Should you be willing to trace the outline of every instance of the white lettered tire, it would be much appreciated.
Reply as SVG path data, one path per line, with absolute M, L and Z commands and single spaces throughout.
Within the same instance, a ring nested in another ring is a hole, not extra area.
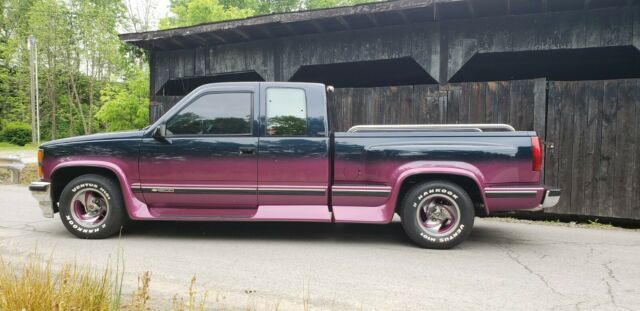
M 125 219 L 125 211 L 120 189 L 117 183 L 111 179 L 104 176 L 93 174 L 88 174 L 77 177 L 66 185 L 61 194 L 59 205 L 59 213 L 62 221 L 65 226 L 70 232 L 78 237 L 88 239 L 99 239 L 108 237 L 118 233 L 121 229 Z
M 433 181 L 419 184 L 408 191 L 403 200 L 401 214 L 402 225 L 408 237 L 421 247 L 436 249 L 449 249 L 459 244 L 467 238 L 473 227 L 475 215 L 473 204 L 468 194 L 459 186 L 453 183 L 445 181 Z

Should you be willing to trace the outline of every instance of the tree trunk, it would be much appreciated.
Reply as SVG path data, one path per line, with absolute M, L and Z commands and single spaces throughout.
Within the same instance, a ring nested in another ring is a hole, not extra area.
M 93 125 L 93 99 L 94 83 L 93 79 L 90 79 L 89 88 L 89 117 L 88 124 L 89 134 L 92 133 Z
M 87 124 L 81 104 L 81 101 L 78 94 L 77 88 L 74 77 L 72 73 L 70 73 L 70 80 L 73 93 L 75 96 L 76 101 L 81 119 L 84 131 L 84 134 L 89 134 L 88 127 L 87 129 Z
M 71 92 L 70 87 L 67 83 L 66 91 L 67 89 L 67 95 L 69 107 L 69 123 L 70 121 L 69 130 L 69 135 L 70 137 L 75 136 L 74 123 L 74 111 L 73 98 Z
M 56 96 L 55 85 L 50 76 L 47 80 L 47 96 L 48 100 L 51 105 L 51 139 L 53 140 L 57 139 L 57 103 Z

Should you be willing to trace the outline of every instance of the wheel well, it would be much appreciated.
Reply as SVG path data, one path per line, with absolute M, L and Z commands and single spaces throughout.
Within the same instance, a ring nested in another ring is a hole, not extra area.
M 111 179 L 119 185 L 120 185 L 119 180 L 114 172 L 108 169 L 99 167 L 88 167 L 82 166 L 80 167 L 71 167 L 61 168 L 54 173 L 51 178 L 51 193 L 54 210 L 56 212 L 58 211 L 57 204 L 59 201 L 62 191 L 67 184 L 74 179 L 80 176 L 88 174 L 97 174 Z
M 476 182 L 472 179 L 466 176 L 447 174 L 417 174 L 409 177 L 404 180 L 400 189 L 396 204 L 396 212 L 398 205 L 399 207 L 404 196 L 414 185 L 428 181 L 439 180 L 447 181 L 456 184 L 464 189 L 469 195 L 473 203 L 476 215 L 479 216 L 486 216 L 485 204 L 480 190 Z

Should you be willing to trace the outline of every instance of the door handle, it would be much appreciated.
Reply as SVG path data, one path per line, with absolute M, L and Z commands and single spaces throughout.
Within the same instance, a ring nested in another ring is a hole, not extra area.
M 256 147 L 240 147 L 239 150 L 239 155 L 251 155 L 255 154 L 256 150 Z

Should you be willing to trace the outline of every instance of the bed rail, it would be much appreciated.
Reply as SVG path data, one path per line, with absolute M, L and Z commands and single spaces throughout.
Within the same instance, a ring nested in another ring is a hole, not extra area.
M 357 125 L 350 128 L 348 132 L 352 133 L 361 132 L 399 131 L 451 131 L 474 132 L 511 132 L 516 131 L 514 127 L 506 124 L 431 124 L 429 125 Z

